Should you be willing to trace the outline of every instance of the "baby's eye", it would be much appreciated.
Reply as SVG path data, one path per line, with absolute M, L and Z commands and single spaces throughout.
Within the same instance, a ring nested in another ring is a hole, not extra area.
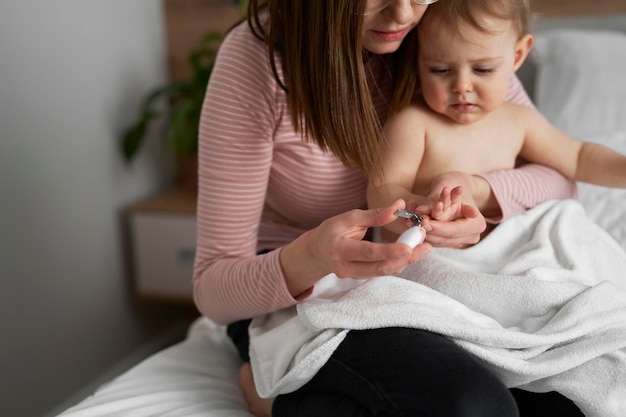
M 449 68 L 441 67 L 433 67 L 429 69 L 432 74 L 443 75 L 447 74 L 451 71 L 450 70 Z
M 495 72 L 495 70 L 494 68 L 486 67 L 476 67 L 478 68 L 474 68 L 474 70 L 476 73 L 483 74 L 487 74 Z

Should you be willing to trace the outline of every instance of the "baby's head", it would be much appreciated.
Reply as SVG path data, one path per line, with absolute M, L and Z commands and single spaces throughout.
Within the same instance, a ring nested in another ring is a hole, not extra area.
M 497 108 L 505 99 L 511 77 L 523 62 L 533 44 L 533 38 L 529 31 L 527 0 L 444 0 L 429 6 L 418 27 L 419 54 L 418 63 L 423 96 L 427 104 L 435 111 L 444 115 L 461 124 L 471 123 Z
M 490 20 L 501 20 L 508 21 L 519 38 L 529 33 L 529 0 L 444 0 L 433 4 L 429 6 L 420 22 L 420 29 L 425 29 L 434 24 L 439 26 L 439 30 L 451 31 L 462 37 L 465 29 L 469 26 L 477 30 L 489 33 L 493 30 L 490 26 Z

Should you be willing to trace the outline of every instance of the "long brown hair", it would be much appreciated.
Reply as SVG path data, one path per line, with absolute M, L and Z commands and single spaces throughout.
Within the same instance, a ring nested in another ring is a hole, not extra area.
M 361 41 L 363 14 L 367 0 L 249 0 L 247 21 L 254 34 L 266 44 L 268 57 L 276 79 L 286 92 L 293 125 L 307 140 L 314 141 L 324 150 L 330 150 L 346 165 L 360 169 L 366 177 L 382 175 L 382 158 L 385 142 L 379 117 L 376 112 L 366 77 L 368 52 L 363 49 Z M 409 39 L 417 39 L 412 32 L 394 55 L 391 69 L 394 85 L 389 111 L 395 111 L 408 103 L 417 85 L 414 55 L 416 47 Z M 279 78 L 277 69 L 280 64 L 285 79 Z M 261 16 L 265 11 L 268 15 L 267 25 Z

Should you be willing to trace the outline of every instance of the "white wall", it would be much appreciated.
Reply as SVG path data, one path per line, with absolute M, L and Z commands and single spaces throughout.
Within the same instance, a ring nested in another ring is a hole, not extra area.
M 161 3 L 157 0 L 0 0 L 0 416 L 38 416 L 48 413 L 99 374 L 140 345 L 174 318 L 165 315 L 154 317 L 132 301 L 125 265 L 126 254 L 123 248 L 122 213 L 129 204 L 158 190 L 166 183 L 171 163 L 163 147 L 154 145 L 130 168 L 125 166 L 118 151 L 119 133 L 136 115 L 136 107 L 143 94 L 166 79 L 165 39 Z

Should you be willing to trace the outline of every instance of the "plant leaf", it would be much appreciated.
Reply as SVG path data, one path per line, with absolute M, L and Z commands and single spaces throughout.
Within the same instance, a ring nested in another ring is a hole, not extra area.
M 208 82 L 212 72 L 219 43 L 224 37 L 220 32 L 210 32 L 203 36 L 196 47 L 188 57 L 192 72 L 190 79 L 178 82 L 174 82 L 152 90 L 141 103 L 139 119 L 123 135 L 121 146 L 123 155 L 126 161 L 130 162 L 136 155 L 144 141 L 150 122 L 168 112 L 168 141 L 171 148 L 182 153 L 197 153 L 199 120 Z
M 125 161 L 129 162 L 133 159 L 144 139 L 148 123 L 150 119 L 149 114 L 144 114 L 136 124 L 127 130 L 123 137 L 122 144 L 122 151 Z

